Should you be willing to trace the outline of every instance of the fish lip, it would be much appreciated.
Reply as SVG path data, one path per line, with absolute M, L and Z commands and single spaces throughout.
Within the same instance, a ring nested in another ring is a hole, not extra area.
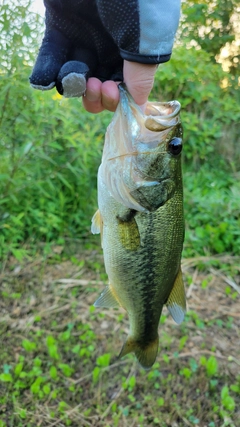
M 146 106 L 145 113 L 142 110 L 139 105 L 136 104 L 133 98 L 130 93 L 129 93 L 125 83 L 121 82 L 118 86 L 120 94 L 120 96 L 125 97 L 125 96 L 130 100 L 132 105 L 134 105 L 134 108 L 140 112 L 142 116 L 151 116 L 149 115 L 155 116 L 167 117 L 171 118 L 177 116 L 179 113 L 181 109 L 181 105 L 179 101 L 175 100 L 174 100 L 167 102 L 150 102 L 148 101 Z M 173 107 L 173 109 L 172 113 L 168 114 L 161 114 L 161 108 L 159 107 Z M 157 113 L 156 115 L 154 114 L 149 114 L 147 113 L 152 111 L 152 112 L 156 111 Z
M 127 89 L 125 84 L 121 83 L 119 86 L 120 96 L 120 100 L 128 99 L 133 115 L 135 110 L 136 114 L 141 116 L 143 121 L 144 127 L 149 130 L 155 132 L 163 131 L 172 128 L 176 126 L 180 123 L 180 119 L 179 114 L 181 109 L 181 105 L 179 101 L 175 100 L 167 102 L 147 102 L 147 104 L 144 113 L 141 109 L 135 102 L 130 94 Z M 125 102 L 122 102 L 123 107 Z M 125 110 L 125 116 L 127 113 Z
M 179 101 L 175 100 L 167 102 L 148 102 L 146 107 L 145 114 L 147 117 L 152 116 L 154 117 L 159 116 L 163 118 L 171 118 L 176 117 L 179 113 L 181 109 L 181 105 Z M 161 111 L 162 108 L 165 107 L 169 109 L 170 107 L 174 108 L 170 114 L 163 114 Z M 156 114 L 152 114 L 155 112 L 156 110 Z M 149 109 L 149 114 L 148 112 Z
M 153 104 L 151 105 L 151 109 L 157 110 L 158 114 L 158 115 L 149 114 L 148 116 L 147 114 L 143 117 L 145 118 L 144 123 L 145 128 L 153 132 L 168 132 L 173 128 L 180 124 L 180 117 L 179 115 L 181 107 L 180 103 L 177 101 L 172 101 L 168 103 L 159 103 Z M 159 114 L 158 104 L 160 106 L 165 106 L 165 105 L 169 107 L 174 106 L 172 113 L 165 115 L 163 115 Z

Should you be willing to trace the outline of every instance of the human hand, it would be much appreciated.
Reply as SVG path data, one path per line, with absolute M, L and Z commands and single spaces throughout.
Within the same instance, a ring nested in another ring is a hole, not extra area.
M 154 76 L 156 69 L 156 65 L 148 64 L 141 64 L 124 60 L 123 74 L 125 83 L 130 93 L 135 101 L 144 111 L 147 100 L 152 88 L 154 80 Z M 115 111 L 117 107 L 119 99 L 118 82 L 106 81 L 102 83 L 99 79 L 93 78 L 89 78 L 85 95 L 83 98 L 83 104 L 85 109 L 89 112 L 94 113 L 98 113 L 104 110 Z
M 34 68 L 30 77 L 30 83 L 35 89 L 48 90 L 56 86 L 59 93 L 67 97 L 78 97 L 82 96 L 86 89 L 86 82 L 89 77 L 93 76 L 97 78 L 101 81 L 110 80 L 122 80 L 122 76 L 123 60 L 120 55 L 119 49 L 103 25 L 99 15 L 95 0 L 69 0 L 68 2 L 57 0 L 45 0 L 44 3 L 46 7 L 46 26 L 45 33 Z
M 120 0 L 70 0 L 66 2 L 59 0 L 44 0 L 46 8 L 46 32 L 30 80 L 31 85 L 36 89 L 47 90 L 55 86 L 60 93 L 67 97 L 86 95 L 83 102 L 86 109 L 91 112 L 99 112 L 104 109 L 115 110 L 119 97 L 116 82 L 124 80 L 129 91 L 136 102 L 143 108 L 152 87 L 156 65 L 170 59 L 174 36 L 178 25 L 180 8 L 180 0 L 153 0 L 149 2 Z

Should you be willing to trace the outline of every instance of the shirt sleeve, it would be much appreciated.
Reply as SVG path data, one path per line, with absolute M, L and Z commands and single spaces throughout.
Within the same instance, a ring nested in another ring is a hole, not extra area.
M 169 60 L 171 56 L 174 39 L 179 24 L 180 14 L 181 0 L 96 0 L 97 5 L 100 17 L 105 27 L 114 40 L 118 47 L 122 58 L 131 61 L 149 64 L 157 64 L 165 62 Z

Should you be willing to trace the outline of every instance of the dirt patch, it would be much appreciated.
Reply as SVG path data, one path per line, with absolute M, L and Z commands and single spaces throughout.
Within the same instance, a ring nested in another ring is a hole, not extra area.
M 159 355 L 153 369 L 147 372 L 139 368 L 132 354 L 119 361 L 117 356 L 126 337 L 129 325 L 125 310 L 96 310 L 92 305 L 107 281 L 101 251 L 97 249 L 84 250 L 65 261 L 60 248 L 47 259 L 40 258 L 21 265 L 12 260 L 1 275 L 0 326 L 2 349 L 1 355 L 0 410 L 1 426 L 133 426 L 159 425 L 163 426 L 199 426 L 204 427 L 237 426 L 240 418 L 240 321 L 239 298 L 240 275 L 239 260 L 230 256 L 211 258 L 202 257 L 183 261 L 182 265 L 187 291 L 188 311 L 185 321 L 179 326 L 175 325 L 165 309 L 159 326 L 160 344 Z

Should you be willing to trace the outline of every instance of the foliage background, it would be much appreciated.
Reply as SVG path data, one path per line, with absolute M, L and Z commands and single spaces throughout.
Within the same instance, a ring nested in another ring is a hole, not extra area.
M 0 124 L 1 128 L 0 147 L 1 164 L 0 169 L 0 257 L 5 260 L 11 253 L 19 257 L 26 255 L 27 248 L 32 250 L 39 241 L 47 243 L 64 239 L 80 239 L 89 237 L 90 221 L 96 207 L 96 178 L 106 127 L 112 115 L 106 112 L 100 115 L 94 116 L 84 111 L 79 100 L 62 98 L 53 90 L 46 94 L 31 89 L 28 80 L 43 30 L 42 18 L 30 12 L 30 0 L 13 3 L 5 0 L 1 6 L 0 27 L 1 31 L 0 52 L 1 61 L 0 74 Z M 184 172 L 186 227 L 185 254 L 189 255 L 228 252 L 240 254 L 240 212 L 239 161 L 240 157 L 239 126 L 240 113 L 238 83 L 236 72 L 239 58 L 236 50 L 233 56 L 230 43 L 235 43 L 233 12 L 236 8 L 236 1 L 220 1 L 216 4 L 206 1 L 183 2 L 182 22 L 171 62 L 159 67 L 152 96 L 155 100 L 170 100 L 176 98 L 181 102 L 185 145 Z M 222 49 L 227 47 L 229 52 L 227 73 L 218 62 Z

